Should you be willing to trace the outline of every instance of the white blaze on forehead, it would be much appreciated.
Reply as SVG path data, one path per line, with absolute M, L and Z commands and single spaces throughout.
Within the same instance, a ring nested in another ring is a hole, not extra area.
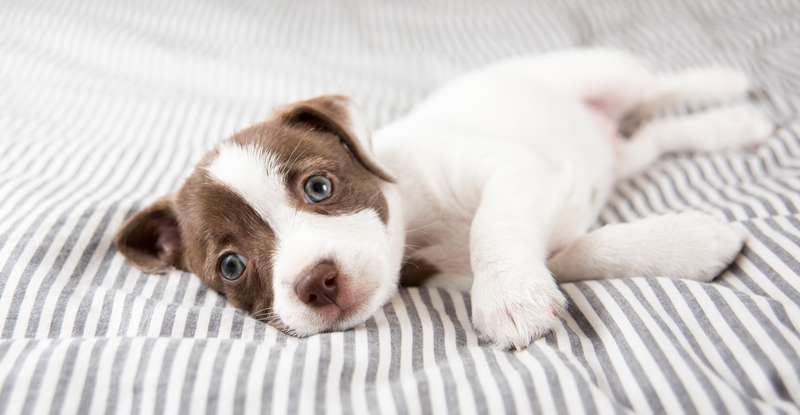
M 279 233 L 280 227 L 290 220 L 295 211 L 290 205 L 286 190 L 285 177 L 276 156 L 259 146 L 253 145 L 242 146 L 235 143 L 227 143 L 220 146 L 217 158 L 211 162 L 206 169 L 212 178 L 225 185 L 245 200 L 275 232 Z
M 348 223 L 357 218 L 367 218 L 371 222 L 373 218 L 379 221 L 377 213 L 374 209 L 366 209 L 346 215 L 334 216 L 321 215 L 310 212 L 298 211 L 292 204 L 287 192 L 285 175 L 278 159 L 274 154 L 256 145 L 241 145 L 234 143 L 226 143 L 221 146 L 217 157 L 206 169 L 213 179 L 223 184 L 244 199 L 274 231 L 280 239 L 282 233 L 287 233 L 293 228 L 297 228 L 304 224 L 324 222 L 327 227 L 337 224 L 341 227 L 340 231 L 346 232 Z

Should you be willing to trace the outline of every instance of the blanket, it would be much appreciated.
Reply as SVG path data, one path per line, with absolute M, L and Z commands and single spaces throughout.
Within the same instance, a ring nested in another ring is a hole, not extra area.
M 0 3 L 0 413 L 629 413 L 797 413 L 800 400 L 800 213 L 800 2 L 792 0 L 566 0 L 304 1 L 24 1 Z M 642 278 L 562 284 L 570 305 L 553 332 L 521 352 L 500 351 L 480 341 L 470 322 L 470 294 L 433 288 L 405 289 L 373 317 L 351 330 L 299 339 L 286 336 L 239 311 L 188 273 L 146 275 L 128 266 L 112 245 L 112 236 L 126 218 L 161 195 L 174 191 L 203 153 L 231 133 L 268 116 L 274 106 L 319 94 L 344 93 L 359 102 L 373 128 L 400 117 L 436 86 L 464 72 L 505 57 L 590 45 L 618 47 L 648 59 L 659 72 L 717 63 L 744 71 L 755 81 L 757 102 L 778 126 L 768 142 L 752 150 L 716 154 L 672 156 L 619 186 L 597 224 L 624 222 L 654 214 L 697 209 L 718 216 L 748 232 L 749 239 L 740 257 L 710 284 L 670 278 Z

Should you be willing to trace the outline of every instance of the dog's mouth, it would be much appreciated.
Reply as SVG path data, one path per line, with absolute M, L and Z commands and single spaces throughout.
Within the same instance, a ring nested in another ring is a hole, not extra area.
M 348 330 L 353 327 L 353 324 L 345 324 L 349 320 L 349 316 L 355 314 L 349 310 L 344 310 L 337 307 L 335 311 L 330 313 L 326 311 L 324 314 L 335 315 L 333 318 L 326 318 L 322 328 L 314 332 L 300 332 L 288 325 L 279 317 L 275 317 L 271 319 L 263 318 L 256 318 L 261 322 L 269 325 L 281 332 L 283 334 L 298 338 L 303 338 L 318 334 Z M 332 305 L 327 307 L 336 307 Z
M 288 323 L 277 313 L 272 312 L 259 315 L 250 315 L 257 320 L 269 325 L 278 330 L 283 334 L 299 338 L 303 338 L 322 333 L 342 331 L 350 329 L 373 314 L 366 315 L 362 318 L 358 319 L 369 305 L 372 296 L 370 292 L 369 295 L 359 295 L 357 299 L 353 294 L 338 298 L 335 302 L 316 308 L 306 308 L 303 312 L 302 320 L 313 321 L 313 328 L 308 326 L 302 328 L 294 327 Z

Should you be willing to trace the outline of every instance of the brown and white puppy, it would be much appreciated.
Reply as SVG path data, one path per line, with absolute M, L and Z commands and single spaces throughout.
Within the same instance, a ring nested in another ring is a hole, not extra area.
M 161 272 L 174 268 L 192 272 L 234 304 L 293 334 L 306 335 L 326 330 L 345 328 L 363 320 L 395 293 L 403 250 L 403 228 L 389 204 L 397 194 L 385 189 L 394 179 L 372 158 L 368 133 L 351 114 L 347 98 L 327 96 L 298 103 L 282 109 L 268 120 L 237 133 L 203 158 L 176 194 L 165 197 L 131 218 L 118 235 L 117 246 L 132 264 L 147 272 Z
M 480 332 L 499 347 L 524 347 L 556 325 L 565 300 L 555 281 L 640 276 L 667 276 L 710 281 L 735 258 L 745 239 L 736 228 L 699 212 L 665 215 L 589 231 L 617 181 L 639 171 L 667 152 L 723 150 L 757 143 L 769 136 L 770 123 L 748 104 L 740 103 L 678 118 L 641 123 L 643 115 L 668 106 L 732 101 L 747 96 L 748 82 L 741 74 L 723 69 L 703 69 L 656 76 L 639 60 L 618 51 L 592 49 L 569 51 L 499 63 L 452 82 L 430 96 L 408 115 L 376 132 L 375 142 L 346 97 L 324 96 L 287 106 L 264 122 L 238 132 L 205 156 L 177 193 L 161 199 L 131 218 L 118 233 L 117 246 L 133 265 L 147 272 L 162 272 L 174 268 L 192 272 L 239 307 L 289 333 L 303 336 L 329 330 L 345 329 L 365 320 L 395 293 L 402 271 L 404 282 L 459 286 L 472 290 L 472 321 Z M 627 124 L 640 126 L 623 142 L 616 131 Z

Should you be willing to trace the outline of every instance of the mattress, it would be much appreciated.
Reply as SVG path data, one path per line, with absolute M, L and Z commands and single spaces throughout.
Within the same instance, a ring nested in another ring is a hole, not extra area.
M 792 0 L 748 1 L 641 0 L 332 2 L 334 1 L 17 1 L 0 4 L 0 413 L 287 413 L 303 412 L 358 413 L 797 413 L 800 396 L 800 93 L 800 3 Z M 326 93 L 344 93 L 359 101 L 374 128 L 401 116 L 437 85 L 468 70 L 505 57 L 588 45 L 616 46 L 648 58 L 660 72 L 710 64 L 728 65 L 750 74 L 757 88 L 754 98 L 777 125 L 774 135 L 759 148 L 722 154 L 673 156 L 619 186 L 597 224 L 629 221 L 652 214 L 697 209 L 724 218 L 750 234 L 746 247 L 733 265 L 711 284 L 668 278 L 593 281 L 561 285 L 570 302 L 555 331 L 520 352 L 499 351 L 479 340 L 470 323 L 469 293 L 432 288 L 404 289 L 371 319 L 351 330 L 299 339 L 286 336 L 240 312 L 190 274 L 146 275 L 128 266 L 112 245 L 112 236 L 126 217 L 160 196 L 176 189 L 200 155 L 230 133 L 266 117 L 275 105 Z

